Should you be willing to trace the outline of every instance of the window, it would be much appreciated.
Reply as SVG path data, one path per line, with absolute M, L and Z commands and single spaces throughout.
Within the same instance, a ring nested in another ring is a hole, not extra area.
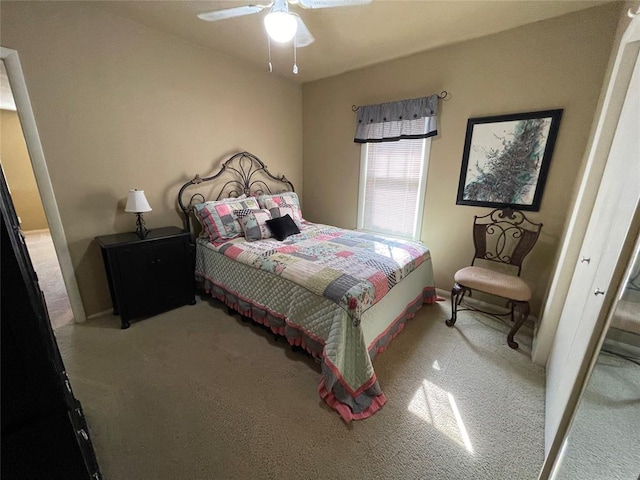
M 421 138 L 417 139 L 405 139 L 393 142 L 371 143 L 362 143 L 358 211 L 358 228 L 363 230 L 418 240 L 420 236 L 430 144 L 431 138 Z
M 420 236 L 431 138 L 437 134 L 436 122 L 438 95 L 358 107 L 354 142 L 362 144 L 357 227 L 366 231 L 419 240 Z

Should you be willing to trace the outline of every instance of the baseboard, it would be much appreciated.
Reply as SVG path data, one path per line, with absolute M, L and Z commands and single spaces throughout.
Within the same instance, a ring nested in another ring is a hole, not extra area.
M 91 320 L 97 318 L 107 315 L 112 314 L 112 309 L 108 309 L 103 311 L 92 314 L 88 316 L 87 315 L 87 320 Z
M 436 288 L 436 294 L 441 297 L 443 297 L 447 300 L 451 299 L 450 298 L 450 292 L 448 291 L 443 290 L 439 288 Z

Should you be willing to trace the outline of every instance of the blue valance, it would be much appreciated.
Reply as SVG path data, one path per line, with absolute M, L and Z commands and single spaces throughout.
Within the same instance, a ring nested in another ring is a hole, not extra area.
M 403 139 L 427 138 L 437 134 L 436 116 L 437 112 L 438 95 L 434 94 L 430 96 L 400 101 L 359 107 L 357 111 L 356 130 L 354 143 L 384 142 L 397 141 Z

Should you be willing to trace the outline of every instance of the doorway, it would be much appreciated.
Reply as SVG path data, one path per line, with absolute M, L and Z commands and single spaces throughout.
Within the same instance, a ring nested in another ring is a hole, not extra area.
M 42 149 L 17 52 L 0 46 L 0 82 L 3 105 L 0 110 L 2 117 L 2 164 L 21 223 L 21 228 L 35 269 L 38 275 L 40 287 L 44 293 L 53 329 L 70 323 L 85 321 L 85 316 L 67 244 Z

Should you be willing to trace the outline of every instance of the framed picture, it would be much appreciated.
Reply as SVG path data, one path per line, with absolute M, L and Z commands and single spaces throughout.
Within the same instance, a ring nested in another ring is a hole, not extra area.
M 456 204 L 496 208 L 509 207 L 519 210 L 534 211 L 539 210 L 545 184 L 563 110 L 552 110 L 488 117 L 472 118 L 468 121 Z

